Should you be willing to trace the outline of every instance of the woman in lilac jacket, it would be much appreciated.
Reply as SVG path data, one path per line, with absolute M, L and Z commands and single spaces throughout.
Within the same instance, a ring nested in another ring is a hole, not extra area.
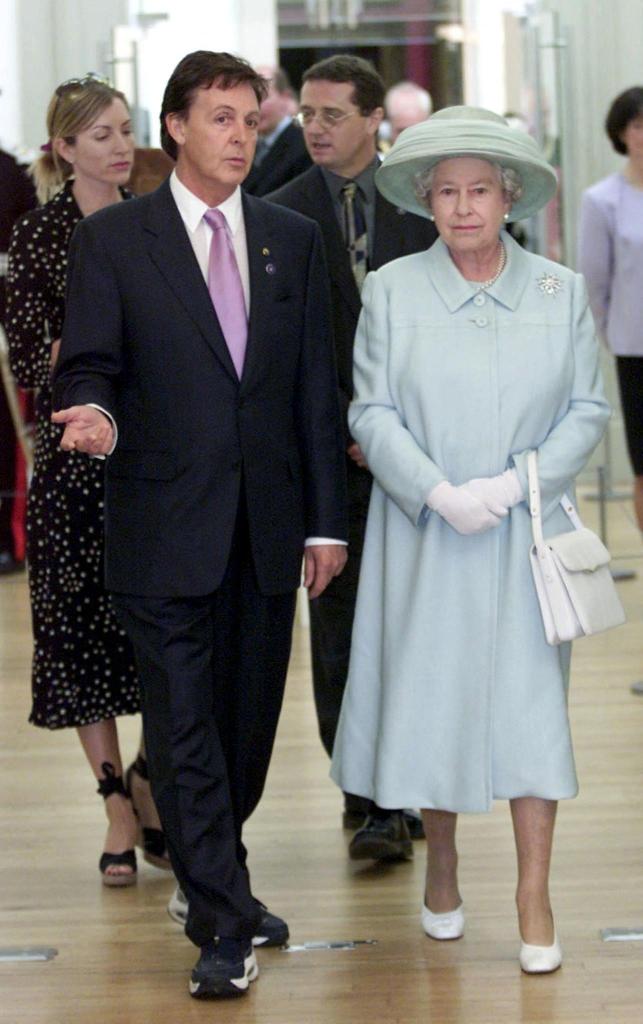
M 634 492 L 635 511 L 639 528 L 643 530 L 643 310 L 641 302 L 643 291 L 643 86 L 627 89 L 613 101 L 606 119 L 606 132 L 616 152 L 626 156 L 627 160 L 622 170 L 607 177 L 584 192 L 582 199 L 579 240 L 579 268 L 587 280 L 590 303 L 598 328 L 615 356 L 628 449 L 635 477 Z

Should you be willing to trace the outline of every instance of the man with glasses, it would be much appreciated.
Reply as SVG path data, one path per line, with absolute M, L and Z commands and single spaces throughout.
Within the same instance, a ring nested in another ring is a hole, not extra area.
M 376 136 L 384 114 L 384 83 L 372 64 L 351 54 L 327 58 L 315 64 L 303 74 L 299 118 L 310 157 L 315 166 L 267 198 L 316 220 L 322 229 L 330 277 L 332 312 L 340 399 L 343 411 L 349 494 L 349 560 L 342 576 L 334 579 L 323 594 L 310 602 L 314 693 L 321 739 L 327 753 L 331 755 L 348 670 L 351 636 L 362 548 L 372 479 L 362 453 L 348 432 L 346 414 L 353 394 L 352 371 L 354 337 L 361 308 L 360 289 L 366 273 L 398 257 L 424 250 L 438 237 L 431 222 L 393 207 L 376 191 L 374 178 L 379 162 Z M 411 836 L 422 837 L 421 821 L 415 813 L 380 808 L 359 796 L 345 793 L 344 826 L 358 829 L 349 847 L 351 859 L 406 859 L 412 856 Z

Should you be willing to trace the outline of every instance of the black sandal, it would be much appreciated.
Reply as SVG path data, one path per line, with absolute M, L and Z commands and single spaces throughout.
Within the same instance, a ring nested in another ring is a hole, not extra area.
M 125 789 L 132 802 L 135 814 L 139 822 L 139 837 L 136 844 L 142 849 L 145 861 L 162 870 L 172 871 L 172 866 L 168 854 L 164 832 L 160 829 L 143 825 L 143 815 L 142 808 L 137 807 L 132 788 L 132 774 L 136 773 L 139 777 L 149 784 L 149 777 L 146 759 L 139 753 L 134 763 L 130 765 L 125 774 Z
M 103 884 L 109 887 L 126 887 L 135 884 L 137 879 L 137 872 L 136 855 L 134 849 L 128 849 L 119 854 L 104 852 L 100 858 L 99 867 L 102 877 Z M 109 762 L 103 762 L 101 768 L 105 776 L 98 780 L 98 787 L 97 792 L 105 799 L 116 793 L 128 798 L 122 776 L 116 776 L 114 766 Z M 125 866 L 131 869 L 128 874 L 110 874 L 107 869 L 112 866 Z

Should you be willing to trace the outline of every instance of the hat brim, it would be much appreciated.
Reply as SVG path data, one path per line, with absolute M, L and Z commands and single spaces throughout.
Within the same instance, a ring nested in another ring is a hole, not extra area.
M 463 156 L 474 157 L 512 168 L 519 174 L 522 184 L 522 195 L 511 207 L 507 220 L 514 221 L 530 217 L 543 207 L 556 194 L 557 182 L 554 170 L 541 155 L 534 140 L 526 134 L 503 125 L 478 121 L 444 120 L 433 122 L 429 119 L 402 132 L 378 169 L 375 178 L 377 189 L 394 205 L 423 217 L 429 217 L 429 210 L 416 195 L 416 176 L 430 169 L 445 160 Z

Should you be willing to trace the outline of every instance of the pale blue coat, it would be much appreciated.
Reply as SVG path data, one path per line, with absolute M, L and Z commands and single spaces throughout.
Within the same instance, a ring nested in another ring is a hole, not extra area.
M 503 232 L 508 261 L 503 274 L 484 296 L 459 274 L 441 238 L 427 252 L 398 259 L 367 277 L 355 348 L 355 397 L 349 416 L 351 432 L 364 451 L 374 477 L 356 609 L 349 676 L 336 741 L 331 775 L 344 791 L 369 797 L 384 807 L 415 806 L 465 812 L 488 810 L 493 799 L 532 796 L 555 799 L 575 796 L 577 788 L 567 710 L 570 645 L 551 647 L 546 643 L 528 560 L 532 532 L 526 502 L 517 505 L 499 527 L 480 535 L 461 536 L 425 504 L 426 495 L 444 478 L 456 485 L 516 466 L 526 495 L 526 452 L 538 448 L 546 536 L 572 528 L 558 503 L 602 437 L 609 415 L 598 366 L 598 347 L 583 278 L 558 264 L 527 253 Z

